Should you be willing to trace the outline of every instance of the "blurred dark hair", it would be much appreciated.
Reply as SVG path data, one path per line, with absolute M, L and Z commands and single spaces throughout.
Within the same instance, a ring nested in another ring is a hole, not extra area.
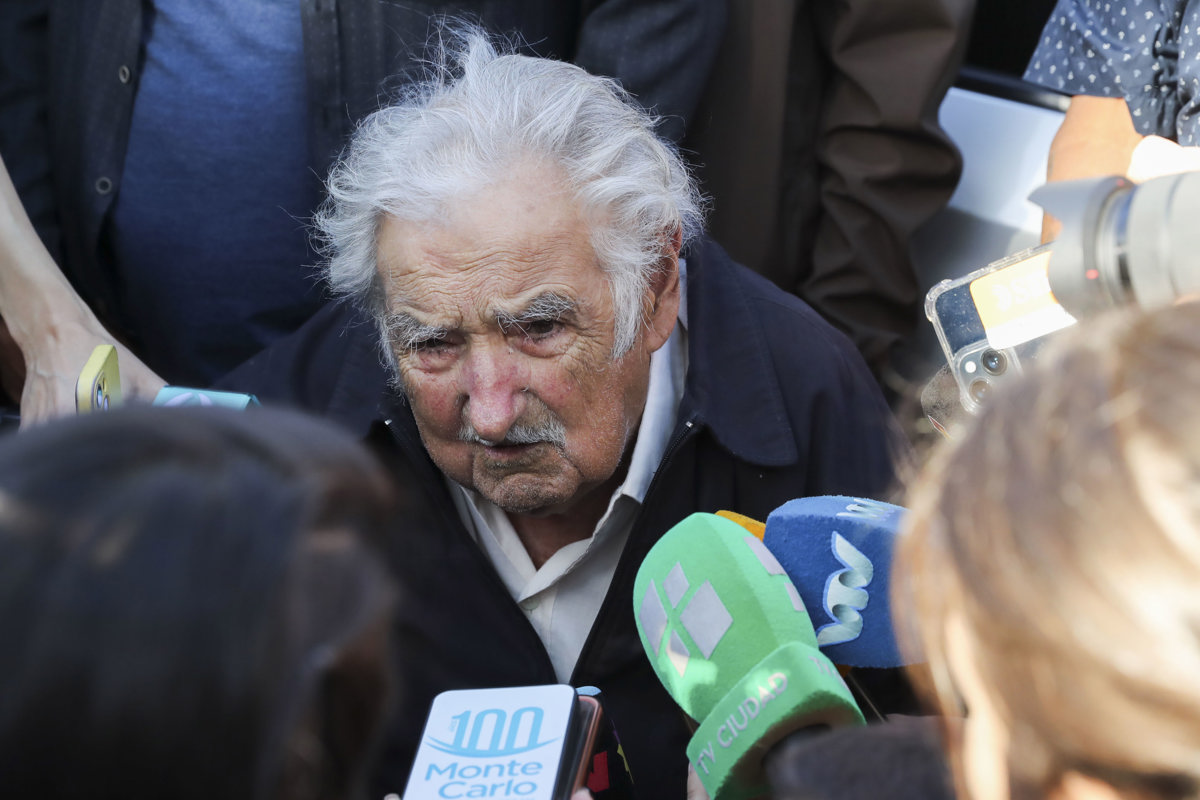
M 198 799 L 345 797 L 357 792 L 364 760 L 388 703 L 387 624 L 395 594 L 376 551 L 393 509 L 390 485 L 380 466 L 348 436 L 321 422 L 289 412 L 140 408 L 65 420 L 0 440 L 0 785 L 5 797 Z
M 954 800 L 953 783 L 942 750 L 937 719 L 930 717 L 893 716 L 886 722 L 860 727 L 846 728 L 816 735 L 786 739 L 771 752 L 766 763 L 772 796 L 773 800 Z

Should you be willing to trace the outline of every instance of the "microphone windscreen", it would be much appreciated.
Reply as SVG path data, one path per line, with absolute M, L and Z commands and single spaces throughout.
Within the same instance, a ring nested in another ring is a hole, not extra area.
M 715 515 L 734 521 L 754 535 L 757 538 L 761 540 L 765 532 L 765 523 L 737 512 L 726 510 L 717 510 Z
M 895 667 L 907 664 L 897 645 L 890 607 L 890 574 L 894 544 L 906 510 L 893 504 L 845 496 L 820 496 L 793 500 L 772 511 L 767 520 L 764 543 L 786 571 L 812 614 L 819 648 L 836 664 L 854 667 Z
M 737 800 L 765 790 L 762 754 L 784 736 L 800 728 L 862 724 L 863 717 L 835 666 L 817 649 L 814 631 L 798 591 L 763 543 L 736 522 L 711 514 L 693 514 L 667 532 L 651 549 L 636 576 L 634 600 L 638 628 L 645 650 L 666 689 L 685 712 L 701 723 L 687 749 L 688 756 L 713 800 Z

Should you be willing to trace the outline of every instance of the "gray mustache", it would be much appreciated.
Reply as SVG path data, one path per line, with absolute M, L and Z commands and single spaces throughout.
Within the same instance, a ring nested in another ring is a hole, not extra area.
M 514 424 L 500 441 L 493 441 L 481 437 L 469 422 L 464 421 L 457 435 L 459 441 L 492 447 L 534 444 L 546 442 L 562 450 L 566 443 L 566 430 L 562 422 L 555 418 L 551 417 L 547 419 L 534 422 L 519 422 Z

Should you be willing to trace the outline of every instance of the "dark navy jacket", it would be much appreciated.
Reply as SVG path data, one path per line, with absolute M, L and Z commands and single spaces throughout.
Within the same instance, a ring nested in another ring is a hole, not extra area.
M 704 239 L 687 252 L 689 367 L 674 434 L 648 491 L 606 597 L 572 676 L 572 684 L 599 686 L 623 744 L 640 798 L 665 799 L 684 796 L 688 730 L 682 715 L 655 677 L 636 633 L 632 600 L 634 575 L 650 546 L 690 512 L 730 509 L 761 519 L 787 500 L 806 495 L 845 494 L 883 498 L 893 486 L 891 417 L 872 377 L 852 344 L 804 303 L 732 261 L 717 244 Z M 382 756 L 378 789 L 400 793 L 432 698 L 446 689 L 557 683 L 552 664 L 536 633 L 458 517 L 444 481 L 422 446 L 411 413 L 401 400 L 389 399 L 368 438 L 396 475 L 407 505 L 394 541 L 393 562 L 408 600 L 401 608 L 396 643 L 401 679 L 399 705 Z M 353 406 L 371 393 L 355 380 L 383 381 L 369 323 L 339 333 L 343 320 L 327 320 L 308 345 L 286 355 L 269 351 L 257 362 L 257 375 L 244 371 L 231 385 L 327 412 L 356 428 L 370 415 Z

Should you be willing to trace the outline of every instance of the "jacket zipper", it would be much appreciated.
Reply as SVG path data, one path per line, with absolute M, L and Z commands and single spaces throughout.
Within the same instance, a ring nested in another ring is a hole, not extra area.
M 662 479 L 672 465 L 674 457 L 680 446 L 698 430 L 698 415 L 694 413 L 677 428 L 666 448 L 649 486 L 638 514 L 635 518 L 625 545 L 626 553 L 635 540 L 641 520 L 642 512 L 652 499 L 655 487 Z M 609 589 L 593 623 L 592 630 L 582 649 L 572 672 L 572 681 L 576 682 L 576 676 L 587 663 L 596 647 L 594 635 L 599 628 L 598 623 L 604 621 L 607 628 L 607 619 L 613 612 L 611 608 L 614 601 L 613 589 L 619 577 L 630 569 L 626 564 L 626 555 L 624 551 L 611 578 Z

